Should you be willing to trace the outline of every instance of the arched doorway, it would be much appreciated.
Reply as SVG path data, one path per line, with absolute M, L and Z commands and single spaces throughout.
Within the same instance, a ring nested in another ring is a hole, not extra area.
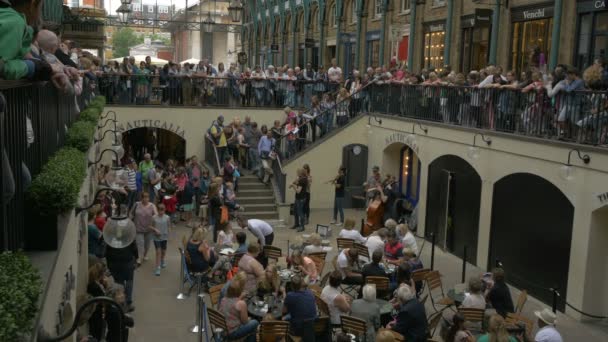
M 129 152 L 130 156 L 134 158 L 138 161 L 142 160 L 145 153 L 151 153 L 153 159 L 158 160 L 164 163 L 169 159 L 175 160 L 180 164 L 185 163 L 186 141 L 181 136 L 171 131 L 163 129 L 150 127 L 140 127 L 123 132 L 123 144 L 125 151 Z
M 352 196 L 356 196 L 359 197 L 364 194 L 363 185 L 367 178 L 368 152 L 368 147 L 360 144 L 351 144 L 343 147 L 342 158 L 342 166 L 346 168 L 345 183 L 345 191 L 344 208 L 360 208 L 365 206 L 365 200 L 358 200 Z
M 552 300 L 552 293 L 547 289 L 557 287 L 563 298 L 566 298 L 574 208 L 568 198 L 553 184 L 540 176 L 527 173 L 517 173 L 506 176 L 494 184 L 492 208 L 491 233 L 489 261 L 491 267 L 497 259 L 501 261 L 506 272 L 508 281 L 520 288 L 524 289 L 549 305 Z M 560 310 L 564 309 L 563 301 L 558 301 Z
M 406 213 L 406 204 L 409 203 L 413 209 L 418 203 L 419 197 L 421 166 L 421 162 L 416 151 L 416 146 L 412 146 L 399 142 L 394 142 L 386 147 L 383 152 L 383 161 L 380 169 L 384 179 L 389 176 L 394 177 L 397 183 L 386 205 L 385 214 L 385 218 L 393 217 L 398 219 L 409 213 L 409 207 Z M 417 227 L 410 227 L 414 229 Z
M 476 264 L 481 194 L 481 178 L 474 168 L 465 160 L 455 155 L 445 155 L 436 159 L 429 165 L 428 178 L 426 222 L 425 235 L 429 238 L 431 233 L 435 234 L 437 245 L 462 258 L 466 245 L 467 251 L 467 261 Z

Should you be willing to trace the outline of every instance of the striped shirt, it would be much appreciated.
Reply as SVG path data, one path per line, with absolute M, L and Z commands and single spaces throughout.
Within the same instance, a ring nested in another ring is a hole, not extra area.
M 129 168 L 127 172 L 128 178 L 128 189 L 132 191 L 136 191 L 137 190 L 136 175 L 136 171 L 130 169 Z

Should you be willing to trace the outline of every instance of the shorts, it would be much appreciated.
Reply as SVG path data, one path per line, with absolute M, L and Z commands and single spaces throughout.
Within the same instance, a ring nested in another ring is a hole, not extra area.
M 182 211 L 184 212 L 188 212 L 193 211 L 194 207 L 194 204 L 190 203 L 191 204 L 183 204 L 182 207 Z
M 161 241 L 154 240 L 154 245 L 156 249 L 160 249 L 165 250 L 167 249 L 167 240 L 159 240 Z

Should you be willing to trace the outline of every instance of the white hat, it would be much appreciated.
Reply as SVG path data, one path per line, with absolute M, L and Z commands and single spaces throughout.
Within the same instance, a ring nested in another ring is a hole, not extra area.
M 534 313 L 537 317 L 537 318 L 550 325 L 555 325 L 556 323 L 557 318 L 555 314 L 550 310 L 546 308 L 544 310 L 540 311 L 535 311 Z

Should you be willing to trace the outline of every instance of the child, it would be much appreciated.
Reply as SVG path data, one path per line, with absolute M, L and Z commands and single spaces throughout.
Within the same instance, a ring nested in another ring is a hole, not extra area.
M 94 222 L 98 229 L 102 232 L 107 220 L 107 216 L 102 206 L 98 204 L 94 206 L 95 213 L 95 217 Z
M 236 210 L 240 210 L 241 206 L 240 205 L 236 203 L 236 196 L 234 190 L 234 186 L 232 182 L 226 182 L 225 185 L 226 186 L 225 191 L 224 198 L 225 204 L 229 209 Z
M 175 195 L 174 191 L 170 191 L 163 197 L 162 202 L 162 203 L 166 209 L 165 209 L 173 224 L 177 223 L 176 209 L 177 207 L 177 198 Z
M 229 224 L 225 226 L 223 230 L 219 232 L 217 246 L 219 246 L 219 249 L 228 248 L 233 248 L 233 245 L 235 241 L 233 233 L 230 224 Z
M 134 327 L 134 319 L 129 315 L 124 315 L 122 319 L 123 326 L 122 333 L 120 330 L 119 319 L 120 321 L 120 314 L 117 308 L 109 304 L 106 308 L 107 334 L 106 339 L 107 342 L 121 341 L 125 342 L 128 341 L 128 328 Z M 122 306 L 124 311 L 126 311 L 124 287 L 116 284 L 110 291 L 110 297 L 114 299 L 118 304 Z
M 153 224 L 152 229 L 156 234 L 154 238 L 154 242 L 156 253 L 156 264 L 155 275 L 160 277 L 161 267 L 166 268 L 165 257 L 170 226 L 170 218 L 165 212 L 166 209 L 164 204 L 158 204 L 158 214 L 153 217 Z

